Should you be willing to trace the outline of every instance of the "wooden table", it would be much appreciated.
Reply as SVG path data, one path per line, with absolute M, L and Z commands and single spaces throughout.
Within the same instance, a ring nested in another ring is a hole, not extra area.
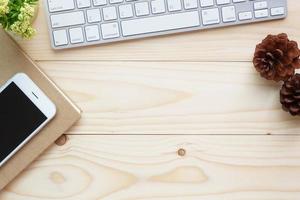
M 278 92 L 280 85 L 263 80 L 254 70 L 251 61 L 255 46 L 259 42 L 269 33 L 287 32 L 291 39 L 300 41 L 300 5 L 298 0 L 289 0 L 289 17 L 285 20 L 168 36 L 62 51 L 51 51 L 43 8 L 35 24 L 38 30 L 38 36 L 33 41 L 18 41 L 22 47 L 43 69 L 77 104 L 83 111 L 82 120 L 78 123 L 58 142 L 46 152 L 0 194 L 0 200 L 36 200 L 40 199 L 85 200 L 93 199 L 110 200 L 277 200 L 300 200 L 300 118 L 290 116 L 281 110 Z

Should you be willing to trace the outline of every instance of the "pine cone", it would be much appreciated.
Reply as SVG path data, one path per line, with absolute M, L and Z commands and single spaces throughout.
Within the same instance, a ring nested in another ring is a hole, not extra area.
M 285 81 L 280 91 L 280 101 L 284 110 L 288 112 L 292 115 L 294 116 L 299 115 L 300 117 L 300 74 L 297 74 Z
M 277 82 L 282 80 L 286 80 L 295 74 L 295 69 L 300 68 L 300 61 L 299 57 L 300 55 L 300 51 L 296 42 L 294 41 L 290 41 L 285 33 L 277 35 L 268 35 L 261 43 L 256 46 L 253 62 L 256 69 L 260 74 L 263 77 L 269 80 L 273 80 Z

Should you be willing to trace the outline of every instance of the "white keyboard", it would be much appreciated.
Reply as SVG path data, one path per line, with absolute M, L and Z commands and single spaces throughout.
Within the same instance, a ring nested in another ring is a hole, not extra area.
M 54 49 L 60 49 L 91 45 L 99 44 L 166 34 L 190 31 L 195 30 L 213 28 L 262 21 L 285 18 L 287 14 L 287 0 L 44 0 L 46 6 L 51 42 Z

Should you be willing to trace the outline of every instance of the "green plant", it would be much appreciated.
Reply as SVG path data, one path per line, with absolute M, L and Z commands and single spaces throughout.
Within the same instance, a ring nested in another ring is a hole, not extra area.
M 39 0 L 0 0 L 0 24 L 4 29 L 22 37 L 22 38 L 29 39 L 33 37 L 35 35 L 36 31 L 32 26 L 32 20 L 34 16 L 35 12 L 35 8 L 38 1 Z

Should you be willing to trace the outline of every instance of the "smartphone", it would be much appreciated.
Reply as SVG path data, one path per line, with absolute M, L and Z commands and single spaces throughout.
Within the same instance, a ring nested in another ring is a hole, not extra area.
M 19 150 L 52 119 L 53 119 L 56 113 L 56 107 L 51 101 L 25 73 L 18 73 L 5 83 L 0 89 L 0 168 L 6 162 Z

